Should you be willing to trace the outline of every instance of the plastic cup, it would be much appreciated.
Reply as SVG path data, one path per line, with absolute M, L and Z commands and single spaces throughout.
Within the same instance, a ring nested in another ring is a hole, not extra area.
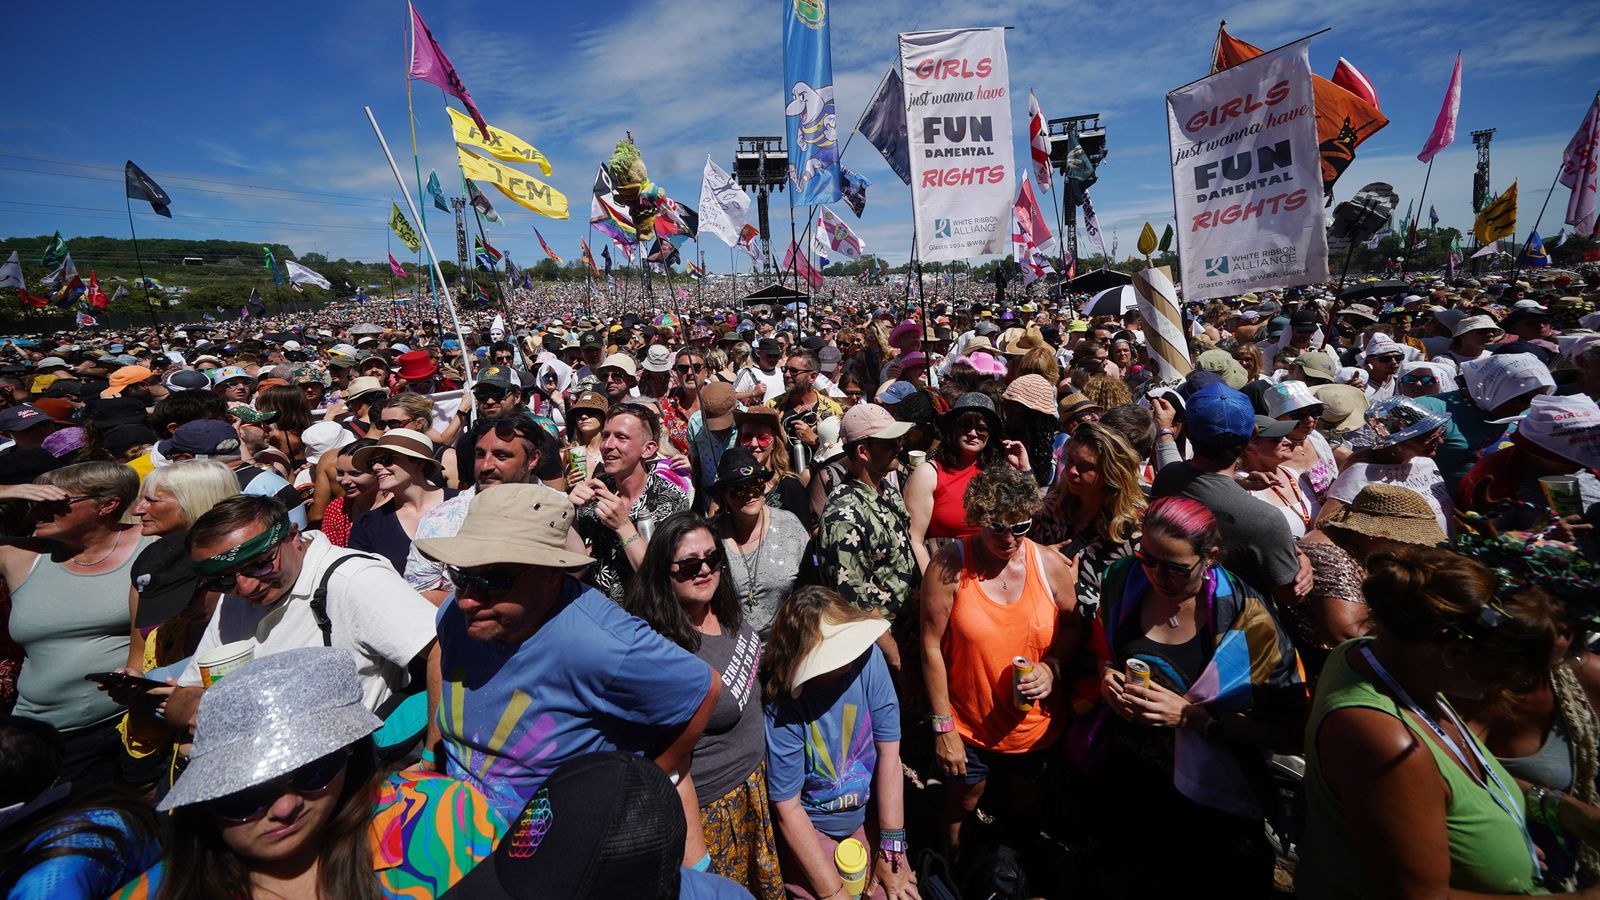
M 834 856 L 837 870 L 846 887 L 847 894 L 852 898 L 859 898 L 864 890 L 867 872 L 868 854 L 864 845 L 854 838 L 846 838 L 837 845 Z
M 1558 475 L 1539 477 L 1539 483 L 1549 506 L 1556 515 L 1563 517 L 1582 513 L 1582 500 L 1577 477 L 1573 475 Z
M 195 662 L 199 668 L 203 684 L 208 687 L 218 681 L 227 674 L 249 663 L 253 658 L 255 642 L 251 639 L 223 644 L 198 655 Z

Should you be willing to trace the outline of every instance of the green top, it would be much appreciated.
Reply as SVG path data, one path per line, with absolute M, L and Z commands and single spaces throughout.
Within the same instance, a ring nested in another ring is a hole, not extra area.
M 1306 732 L 1306 793 L 1309 809 L 1305 839 L 1296 875 L 1297 895 L 1305 900 L 1370 897 L 1377 894 L 1346 820 L 1342 804 L 1321 774 L 1316 741 L 1320 724 L 1333 711 L 1348 708 L 1367 708 L 1382 711 L 1403 721 L 1430 752 L 1450 791 L 1445 823 L 1451 859 L 1450 886 L 1455 889 L 1500 894 L 1543 893 L 1535 884 L 1533 867 L 1521 828 L 1454 760 L 1410 718 L 1402 715 L 1396 701 L 1350 667 L 1347 657 L 1365 638 L 1346 642 L 1332 652 L 1322 672 Z M 1490 766 L 1507 786 L 1516 784 L 1496 759 L 1472 736 Z

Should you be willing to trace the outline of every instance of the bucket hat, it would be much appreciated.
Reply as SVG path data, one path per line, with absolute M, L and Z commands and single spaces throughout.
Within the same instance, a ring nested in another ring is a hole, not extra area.
M 566 538 L 573 522 L 574 510 L 566 495 L 540 485 L 528 484 L 505 484 L 484 490 L 474 495 L 460 529 L 454 537 L 418 538 L 414 544 L 426 557 L 454 566 L 469 568 L 498 564 L 523 564 L 561 568 L 571 568 L 591 564 L 594 559 L 566 548 Z

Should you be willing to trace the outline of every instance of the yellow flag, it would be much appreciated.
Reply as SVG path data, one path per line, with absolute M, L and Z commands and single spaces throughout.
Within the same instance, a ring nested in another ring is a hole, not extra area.
M 1158 238 L 1148 220 L 1144 225 L 1137 242 L 1137 248 L 1141 255 L 1150 256 L 1156 249 L 1158 242 Z
M 483 149 L 495 158 L 506 161 L 532 164 L 538 166 L 544 176 L 550 176 L 552 172 L 551 166 L 544 154 L 520 138 L 491 125 L 487 140 L 481 133 L 471 118 L 449 107 L 445 107 L 451 118 L 455 141 Z
M 420 240 L 396 203 L 392 203 L 392 210 L 389 225 L 401 241 L 413 252 L 419 252 L 421 244 Z
M 458 147 L 459 162 L 466 177 L 481 182 L 492 183 L 503 193 L 519 204 L 535 212 L 551 218 L 564 220 L 569 218 L 567 198 L 550 186 L 531 176 L 490 161 L 462 147 Z
M 1485 244 L 1514 233 L 1516 226 L 1518 195 L 1517 183 L 1515 180 L 1510 188 L 1486 204 L 1476 217 L 1473 232 L 1480 244 Z

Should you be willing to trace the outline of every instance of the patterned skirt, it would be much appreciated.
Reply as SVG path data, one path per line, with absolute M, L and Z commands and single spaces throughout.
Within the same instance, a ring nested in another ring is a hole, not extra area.
M 767 792 L 764 761 L 745 781 L 722 797 L 700 810 L 708 853 L 711 860 L 710 871 L 744 886 L 758 900 L 782 900 L 784 893 Z

